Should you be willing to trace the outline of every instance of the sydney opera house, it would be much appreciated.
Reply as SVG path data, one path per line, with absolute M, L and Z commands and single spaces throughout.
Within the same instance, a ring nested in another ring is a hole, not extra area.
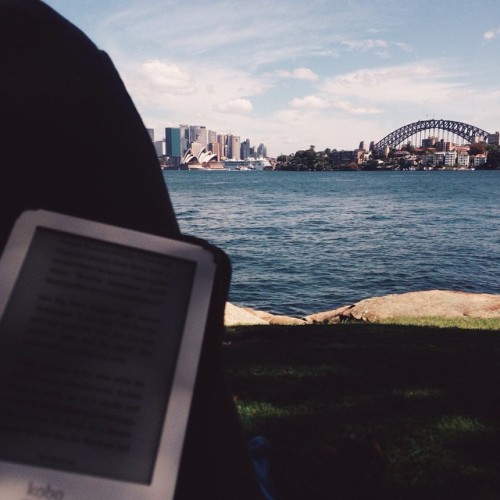
M 209 152 L 205 146 L 198 154 L 195 154 L 191 148 L 187 150 L 183 157 L 181 162 L 180 169 L 196 170 L 199 169 L 224 169 L 224 165 L 218 160 L 218 155 L 210 151 Z

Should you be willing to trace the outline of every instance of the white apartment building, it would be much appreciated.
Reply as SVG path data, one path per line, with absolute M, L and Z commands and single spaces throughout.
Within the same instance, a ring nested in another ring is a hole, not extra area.
M 457 155 L 457 166 L 460 167 L 465 168 L 469 167 L 469 163 L 470 161 L 469 156 L 467 152 L 458 152 Z
M 437 152 L 432 155 L 431 156 L 431 165 L 434 167 L 439 166 L 443 166 L 445 163 L 445 159 L 446 153 L 442 152 Z
M 485 164 L 487 159 L 487 156 L 484 154 L 479 154 L 472 157 L 472 165 L 473 167 L 477 167 Z
M 456 165 L 457 157 L 457 152 L 455 151 L 448 151 L 445 153 L 444 160 L 444 165 L 447 167 L 453 167 Z

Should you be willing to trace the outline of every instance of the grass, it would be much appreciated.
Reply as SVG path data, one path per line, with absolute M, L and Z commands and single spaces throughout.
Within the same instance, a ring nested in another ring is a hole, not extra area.
M 473 318 L 465 317 L 453 318 L 431 317 L 400 317 L 381 321 L 378 324 L 395 324 L 409 326 L 417 326 L 441 328 L 455 328 L 484 331 L 487 330 L 496 331 L 500 331 L 500 318 Z
M 223 354 L 224 363 L 248 436 L 265 435 L 272 443 L 272 473 L 283 500 L 306 499 L 500 499 L 500 361 L 500 333 L 494 325 L 488 330 L 449 328 L 440 323 L 430 326 L 391 324 L 359 324 L 246 327 L 227 329 Z

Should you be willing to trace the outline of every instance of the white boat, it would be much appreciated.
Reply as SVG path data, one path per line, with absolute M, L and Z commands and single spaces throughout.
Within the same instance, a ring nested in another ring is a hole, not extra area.
M 264 170 L 271 169 L 272 167 L 271 163 L 267 159 L 263 158 L 255 159 L 252 163 L 255 170 Z
M 240 160 L 230 159 L 222 161 L 224 167 L 230 170 L 267 170 L 273 168 L 269 160 L 265 158 L 260 158 L 256 159 L 251 157 L 244 160 Z

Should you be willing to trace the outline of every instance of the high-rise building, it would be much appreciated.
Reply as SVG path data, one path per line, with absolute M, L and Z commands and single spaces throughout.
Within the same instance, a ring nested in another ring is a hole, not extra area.
M 217 142 L 219 145 L 220 155 L 219 160 L 228 158 L 227 145 L 227 138 L 225 134 L 218 134 L 217 137 Z
M 193 142 L 192 141 L 190 148 L 192 154 L 198 158 L 204 148 L 204 146 L 199 142 L 195 142 L 197 141 Z
M 152 142 L 155 142 L 154 137 L 154 129 L 152 128 L 147 128 L 147 131 L 150 137 Z
M 437 138 L 433 136 L 422 140 L 422 147 L 425 148 L 434 148 L 437 140 Z
M 500 133 L 498 132 L 494 132 L 496 133 L 490 134 L 488 136 L 488 144 L 491 145 L 500 145 Z
M 194 125 L 189 127 L 189 143 L 197 142 L 201 144 L 205 147 L 208 145 L 208 132 L 205 126 Z
M 267 146 L 265 144 L 261 143 L 260 143 L 257 149 L 257 155 L 258 157 L 267 158 L 268 156 Z
M 190 143 L 189 132 L 189 125 L 184 124 L 180 124 L 182 125 L 179 125 L 180 130 L 181 150 L 181 154 L 182 156 L 186 153 L 189 148 Z
M 217 142 L 217 132 L 212 130 L 208 130 L 207 137 L 208 144 Z
M 241 142 L 240 154 L 240 158 L 242 159 L 246 159 L 250 157 L 251 156 L 250 151 L 251 147 L 250 144 L 250 140 L 247 138 L 245 141 Z
M 165 129 L 165 153 L 171 160 L 172 164 L 179 164 L 184 153 L 181 150 L 181 128 L 175 128 L 169 127 Z
M 227 144 L 228 148 L 227 155 L 229 158 L 239 160 L 241 159 L 240 150 L 240 137 L 231 134 L 227 136 Z
M 165 155 L 165 141 L 155 141 L 154 144 L 155 150 L 158 157 Z
M 217 155 L 217 161 L 220 161 L 222 156 L 221 153 L 221 147 L 219 143 L 217 142 L 213 142 L 208 144 L 208 150 Z

